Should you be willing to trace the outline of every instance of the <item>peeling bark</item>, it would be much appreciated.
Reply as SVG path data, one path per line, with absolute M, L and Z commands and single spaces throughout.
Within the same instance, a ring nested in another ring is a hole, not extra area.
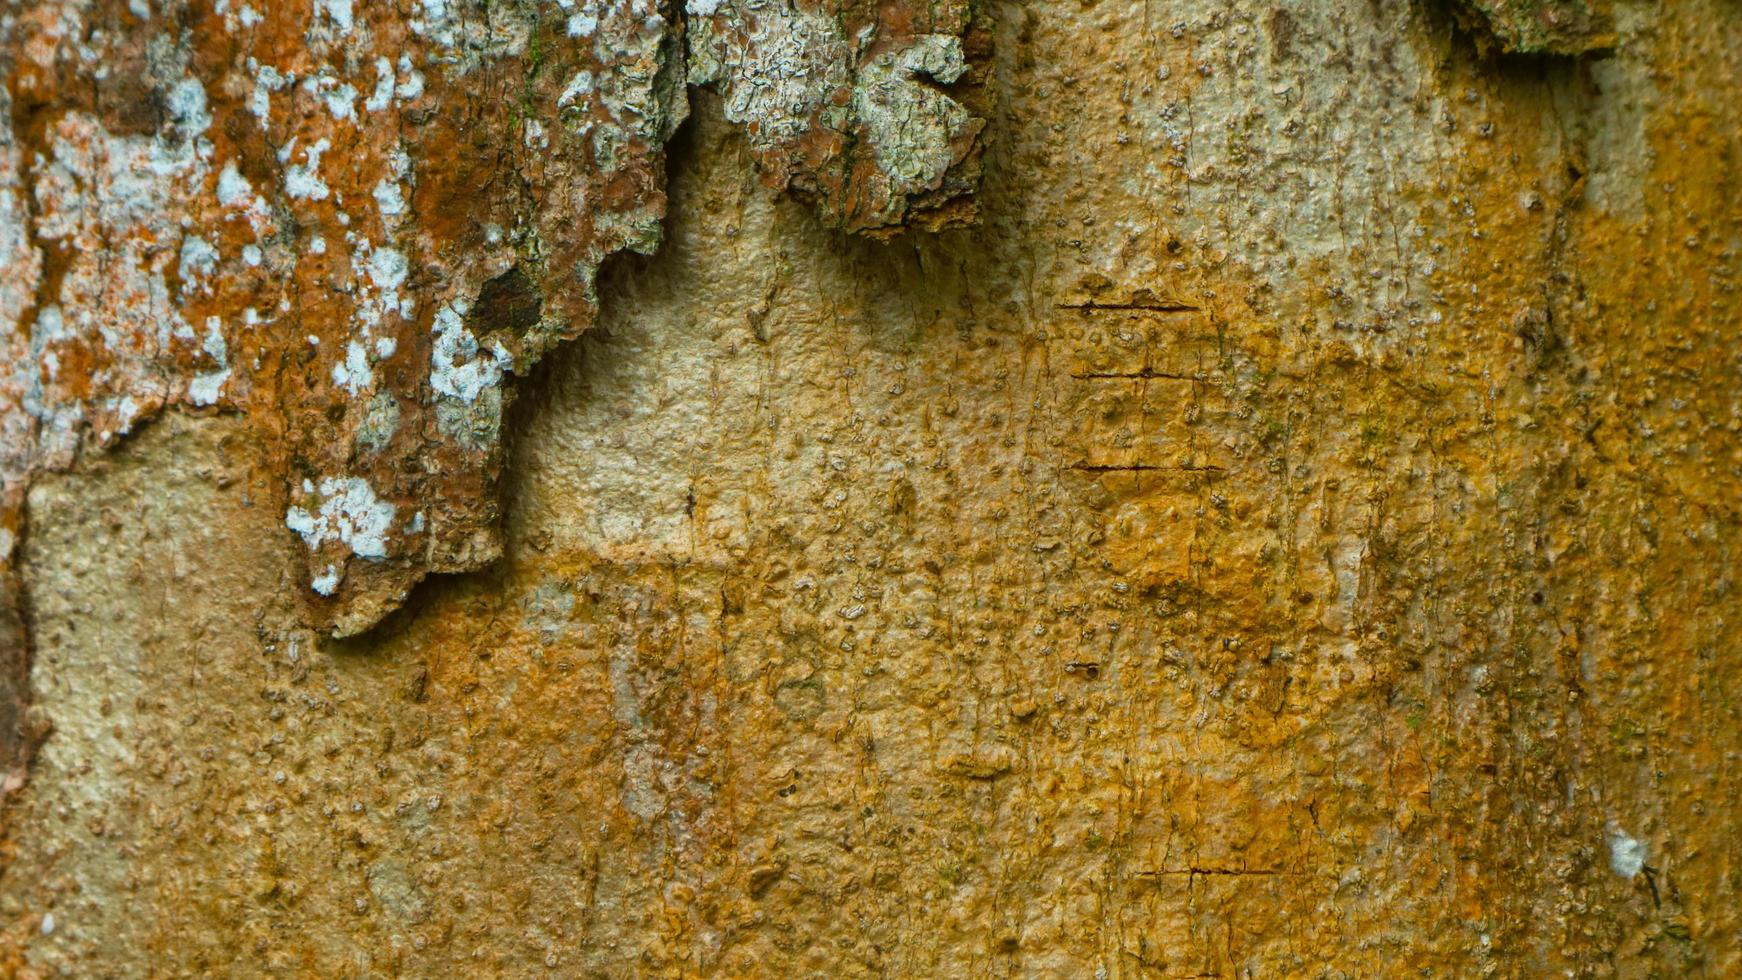
M 1480 37 L 1498 42 L 1498 47 L 1505 51 L 1529 54 L 1575 55 L 1612 49 L 1616 41 L 1612 3 L 1608 0 L 1456 0 L 1466 19 L 1476 26 Z
M 8 98 L 0 125 L 4 336 L 9 374 L 0 384 L 0 581 L 10 581 L 23 500 L 34 474 L 69 467 L 83 447 L 107 448 L 168 407 L 241 412 L 270 447 L 284 482 L 270 496 L 307 549 L 296 564 L 307 621 L 344 637 L 376 625 L 429 573 L 479 569 L 499 557 L 501 426 L 517 377 L 594 321 L 598 268 L 613 253 L 656 250 L 665 209 L 665 145 L 687 113 L 684 14 L 660 2 L 423 2 L 400 7 L 319 0 L 312 6 L 175 3 L 39 3 L 19 8 L 3 28 Z M 890 231 L 914 208 L 932 213 L 973 187 L 966 168 L 981 122 L 914 78 L 953 82 L 966 71 L 960 44 L 966 8 L 936 15 L 918 41 L 906 13 L 883 27 L 811 8 L 805 23 L 849 24 L 867 66 L 845 118 L 825 117 L 821 103 L 752 105 L 734 117 L 758 134 L 780 133 L 762 156 L 771 182 L 817 190 L 827 210 L 849 228 Z M 758 44 L 821 72 L 849 62 L 841 37 L 762 33 L 723 69 L 709 53 L 707 76 L 734 93 L 766 86 L 773 62 L 758 59 Z M 703 48 L 714 47 L 724 24 L 749 25 L 777 6 L 753 14 L 728 7 L 708 21 Z M 789 79 L 794 99 L 843 95 L 819 78 Z M 10 660 L 21 691 L 24 643 Z M 851 139 L 875 149 L 870 156 L 841 149 Z M 0 599 L 17 608 L 16 583 Z
M 692 1 L 690 81 L 717 86 L 724 98 L 726 119 L 745 126 L 749 144 L 770 186 L 796 189 L 814 199 L 829 222 L 849 231 L 889 234 L 912 221 L 935 227 L 972 218 L 971 192 L 977 178 L 977 140 L 984 123 L 942 89 L 961 81 L 969 70 L 963 39 L 970 20 L 967 2 L 866 4 L 786 0 L 758 3 L 729 0 Z
M 4 394 L 7 584 L 34 649 L 0 723 L 40 750 L 8 783 L 0 887 L 0 970 L 27 975 L 1732 976 L 1740 972 L 1742 619 L 1737 164 L 1742 158 L 1742 16 L 1728 0 L 1611 5 L 1228 2 L 906 6 L 700 0 L 685 7 L 342 2 L 257 14 L 228 3 L 35 3 L 7 12 L 0 297 L 12 373 Z

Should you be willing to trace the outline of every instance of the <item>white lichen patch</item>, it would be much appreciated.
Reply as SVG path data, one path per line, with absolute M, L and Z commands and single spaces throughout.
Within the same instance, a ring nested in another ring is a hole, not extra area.
M 204 87 L 197 79 L 191 77 L 180 80 L 171 87 L 165 100 L 165 107 L 171 123 L 184 137 L 197 137 L 209 129 L 213 121 Z M 206 154 L 210 152 L 209 145 L 202 148 Z
M 920 36 L 897 57 L 896 62 L 905 73 L 929 76 L 941 84 L 951 84 L 958 80 L 967 70 L 967 64 L 962 51 L 960 38 L 953 35 L 930 34 Z
M 392 102 L 395 90 L 396 81 L 392 63 L 386 57 L 377 57 L 374 64 L 376 76 L 376 85 L 370 96 L 365 100 L 364 109 L 372 113 L 386 110 Z
M 318 172 L 321 157 L 330 146 L 330 142 L 322 137 L 304 151 L 304 164 L 288 166 L 285 172 L 285 191 L 290 197 L 299 199 L 322 200 L 329 196 L 330 188 L 321 179 Z
M 530 149 L 543 151 L 549 148 L 550 142 L 545 128 L 539 120 L 530 118 L 525 121 L 523 128 L 523 143 Z
M 252 185 L 239 171 L 233 161 L 226 163 L 219 175 L 216 190 L 217 198 L 221 206 L 228 208 L 246 208 L 254 203 L 254 194 Z
M 336 565 L 329 563 L 322 574 L 313 578 L 310 583 L 311 588 L 316 592 L 324 596 L 331 596 L 336 590 L 342 578 L 342 573 Z
M 334 383 L 355 394 L 373 385 L 374 379 L 369 350 L 361 340 L 355 339 L 348 342 L 344 358 L 334 365 L 331 376 Z
M 557 101 L 557 106 L 562 109 L 580 102 L 584 103 L 585 99 L 593 91 L 594 83 L 594 74 L 588 70 L 583 70 L 576 73 L 567 84 Z
M 369 259 L 368 270 L 371 281 L 385 295 L 396 297 L 389 305 L 397 308 L 397 290 L 403 285 L 409 270 L 408 262 L 403 254 L 392 248 L 381 247 L 373 249 Z
M 324 17 L 339 34 L 349 34 L 354 28 L 353 8 L 351 0 L 314 0 L 314 12 L 317 17 Z
M 207 292 L 204 281 L 214 270 L 220 257 L 216 249 L 197 234 L 190 234 L 183 239 L 179 255 L 178 271 L 184 292 L 197 288 Z
M 442 306 L 436 314 L 433 329 L 436 338 L 431 357 L 432 366 L 430 380 L 432 388 L 440 394 L 469 404 L 477 400 L 482 393 L 499 385 L 503 374 L 511 362 L 510 356 L 500 343 L 495 343 L 487 350 L 480 347 L 478 340 L 463 324 L 464 307 L 449 303 Z
M 395 96 L 402 101 L 411 101 L 420 97 L 424 90 L 424 78 L 421 72 L 416 70 L 408 56 L 401 55 L 398 61 L 397 66 L 402 77 L 395 90 Z
M 228 361 L 227 345 L 218 318 L 210 316 L 206 323 L 206 336 L 202 346 L 205 353 L 217 365 L 214 369 L 197 375 L 188 383 L 188 398 L 194 404 L 200 406 L 215 404 L 232 373 Z
M 394 504 L 379 500 L 367 482 L 358 477 L 326 477 L 317 489 L 305 480 L 303 492 L 311 498 L 312 510 L 299 506 L 290 506 L 285 519 L 287 527 L 299 534 L 312 551 L 331 540 L 341 542 L 359 557 L 378 560 L 387 557 L 387 538 L 395 512 Z
M 1645 845 L 1618 827 L 1612 826 L 1607 833 L 1610 869 L 1616 874 L 1629 880 L 1636 876 L 1644 869 L 1647 859 L 1647 850 Z
M 566 33 L 571 37 L 592 37 L 597 31 L 601 12 L 599 0 L 556 0 L 558 7 L 564 12 Z
M 356 119 L 355 104 L 358 93 L 352 85 L 345 83 L 334 86 L 321 96 L 334 120 L 352 120 Z
M 271 94 L 287 87 L 292 82 L 292 77 L 281 73 L 274 67 L 269 65 L 260 65 L 251 57 L 248 62 L 248 67 L 254 76 L 254 86 L 248 103 L 250 112 L 256 117 L 262 130 L 268 126 L 270 114 Z
M 454 10 L 451 0 L 416 0 L 410 26 L 413 32 L 424 36 L 441 47 L 452 48 L 458 45 L 460 40 L 460 20 Z
M 384 178 L 374 186 L 372 194 L 384 221 L 398 218 L 405 213 L 405 202 L 403 192 L 398 182 L 389 178 Z
M 356 303 L 353 314 L 358 332 L 349 340 L 341 357 L 332 368 L 331 377 L 335 384 L 355 395 L 374 385 L 373 364 L 392 355 L 397 349 L 397 341 L 391 336 L 374 334 L 390 316 L 409 318 L 415 309 L 413 299 L 401 292 L 409 273 L 409 264 L 403 253 L 385 246 L 377 247 L 361 240 L 356 255 L 362 275 L 352 286 Z

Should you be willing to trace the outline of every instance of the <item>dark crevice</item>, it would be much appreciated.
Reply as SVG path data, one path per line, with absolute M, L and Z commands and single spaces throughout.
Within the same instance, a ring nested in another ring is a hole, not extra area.
M 1145 380 L 1174 380 L 1201 383 L 1206 380 L 1203 376 L 1159 371 L 1145 368 L 1137 371 L 1119 372 L 1110 371 L 1102 372 L 1088 372 L 1072 373 L 1071 378 L 1079 380 L 1106 380 L 1110 379 Z
M 1172 471 L 1183 472 L 1210 472 L 1215 473 L 1224 472 L 1225 468 L 1212 464 L 1190 465 L 1126 464 L 1105 464 L 1073 463 L 1067 468 L 1081 472 L 1100 473 Z
M 543 304 L 542 297 L 518 264 L 487 282 L 482 287 L 467 317 L 468 328 L 479 337 L 493 332 L 506 331 L 519 339 L 540 322 Z
M 1140 312 L 1163 313 L 1189 313 L 1200 312 L 1202 308 L 1192 305 L 1139 297 L 1130 301 L 1107 303 L 1093 302 L 1058 304 L 1058 308 L 1086 312 Z

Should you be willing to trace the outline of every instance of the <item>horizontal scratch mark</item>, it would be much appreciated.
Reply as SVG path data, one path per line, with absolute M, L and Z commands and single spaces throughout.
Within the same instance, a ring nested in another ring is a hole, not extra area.
M 1178 471 L 1191 472 L 1224 472 L 1226 468 L 1213 464 L 1191 465 L 1177 465 L 1173 466 L 1153 464 L 1094 464 L 1081 462 L 1070 464 L 1068 468 L 1080 471 L 1097 473 L 1116 472 Z
M 1137 877 L 1188 876 L 1212 875 L 1219 876 L 1301 876 L 1303 872 L 1261 868 L 1257 869 L 1210 867 L 1188 867 L 1171 869 L 1147 869 L 1134 872 Z
M 1173 314 L 1201 312 L 1201 307 L 1185 303 L 1154 300 L 1140 301 L 1108 303 L 1091 302 L 1058 304 L 1057 308 L 1087 312 L 1143 312 Z
M 1113 371 L 1072 373 L 1071 378 L 1081 380 L 1118 379 L 1147 380 L 1175 380 L 1202 383 L 1206 379 L 1201 375 L 1164 372 L 1145 368 L 1138 371 L 1118 372 Z

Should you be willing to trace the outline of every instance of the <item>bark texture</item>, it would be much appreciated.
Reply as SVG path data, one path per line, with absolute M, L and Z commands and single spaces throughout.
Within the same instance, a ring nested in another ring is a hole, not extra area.
M 1731 976 L 1742 970 L 1742 645 L 1736 639 L 1742 449 L 1742 313 L 1734 293 L 1742 217 L 1742 11 L 1732 1 L 1480 0 L 997 4 L 752 0 L 240 4 L 33 0 L 0 12 L 6 108 L 0 115 L 0 503 L 0 747 L 7 754 L 0 963 L 19 975 Z

